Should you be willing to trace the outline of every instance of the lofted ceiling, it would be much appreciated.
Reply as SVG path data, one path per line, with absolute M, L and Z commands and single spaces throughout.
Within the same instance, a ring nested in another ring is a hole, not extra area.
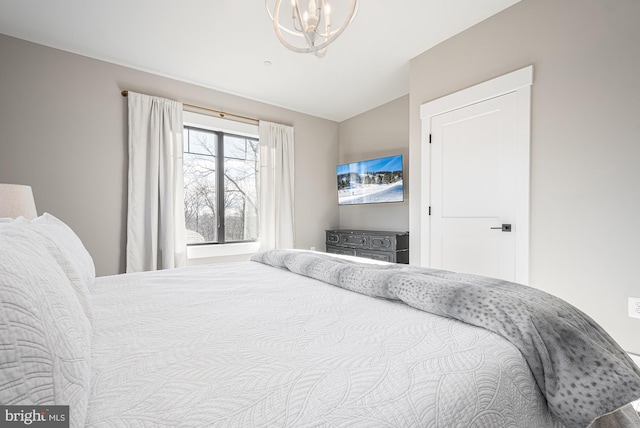
M 325 58 L 291 52 L 281 45 L 276 37 L 263 0 L 54 0 L 1 0 L 0 5 L 0 33 L 63 50 L 192 83 L 336 121 L 342 121 L 404 95 L 409 91 L 409 60 L 439 43 L 514 4 L 521 0 L 406 0 L 394 2 L 379 0 L 362 0 L 355 20 L 328 50 Z M 333 0 L 333 8 L 337 9 L 345 0 Z

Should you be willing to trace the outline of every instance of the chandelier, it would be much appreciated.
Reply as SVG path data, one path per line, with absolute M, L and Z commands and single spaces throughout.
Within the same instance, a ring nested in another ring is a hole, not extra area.
M 281 43 L 293 52 L 313 54 L 320 58 L 326 54 L 327 46 L 339 37 L 356 15 L 358 7 L 358 0 L 351 0 L 344 20 L 340 26 L 333 30 L 332 23 L 332 9 L 328 0 L 290 0 L 290 9 L 286 7 L 282 8 L 282 0 L 276 0 L 272 13 L 269 7 L 269 0 L 265 0 L 265 6 L 273 22 L 276 34 Z M 283 25 L 282 21 L 287 19 L 287 15 L 291 16 L 290 26 Z

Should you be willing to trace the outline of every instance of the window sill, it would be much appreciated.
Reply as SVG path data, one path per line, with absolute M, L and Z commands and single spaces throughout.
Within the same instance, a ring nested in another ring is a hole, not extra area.
M 252 242 L 246 243 L 236 243 L 213 245 L 205 245 L 187 246 L 187 259 L 196 259 L 216 257 L 258 253 L 260 246 L 259 242 Z

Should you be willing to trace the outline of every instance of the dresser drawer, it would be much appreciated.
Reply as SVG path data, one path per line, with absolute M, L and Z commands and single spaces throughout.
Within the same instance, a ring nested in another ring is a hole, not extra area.
M 376 251 L 370 250 L 356 250 L 356 256 L 363 257 L 376 260 L 394 263 L 396 262 L 395 252 Z
M 364 234 L 346 233 L 340 233 L 340 240 L 339 245 L 347 246 L 353 248 L 368 248 L 369 242 L 369 236 Z
M 326 231 L 326 242 L 324 242 L 328 245 L 335 245 L 339 244 L 340 240 L 340 235 L 338 232 L 332 231 Z
M 369 244 L 370 244 L 368 248 L 377 250 L 381 250 L 394 251 L 395 249 L 395 240 L 396 242 L 395 236 L 385 235 L 369 235 Z
M 342 247 L 338 247 L 330 245 L 326 245 L 326 253 L 345 255 L 355 256 L 356 255 L 356 251 L 357 250 L 348 248 Z

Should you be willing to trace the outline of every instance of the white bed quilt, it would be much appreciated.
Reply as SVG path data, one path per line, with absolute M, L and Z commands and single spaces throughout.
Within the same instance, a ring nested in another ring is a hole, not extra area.
M 91 291 L 94 315 L 92 354 L 92 380 L 87 427 L 253 427 L 321 427 L 562 427 L 549 413 L 522 354 L 506 340 L 485 330 L 414 309 L 398 302 L 365 296 L 255 262 L 245 262 L 98 278 Z

